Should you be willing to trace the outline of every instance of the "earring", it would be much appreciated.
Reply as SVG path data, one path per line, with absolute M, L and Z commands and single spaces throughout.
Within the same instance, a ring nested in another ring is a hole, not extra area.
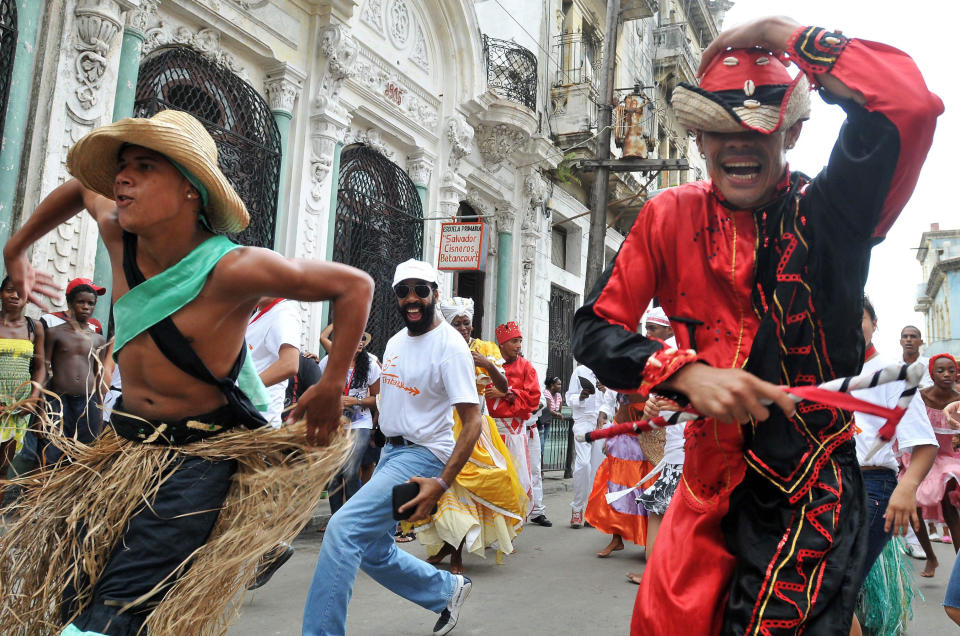
M 701 151 L 700 156 L 701 159 L 705 159 L 706 157 L 705 153 L 702 153 Z

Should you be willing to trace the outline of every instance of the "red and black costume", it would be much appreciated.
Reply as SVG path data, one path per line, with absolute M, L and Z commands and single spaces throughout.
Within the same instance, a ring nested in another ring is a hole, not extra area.
M 717 367 L 742 368 L 775 384 L 807 385 L 858 373 L 863 362 L 862 301 L 871 248 L 885 235 L 912 192 L 943 106 L 907 55 L 887 46 L 805 26 L 794 33 L 787 53 L 813 83 L 815 74 L 827 73 L 866 97 L 865 106 L 821 92 L 826 102 L 839 104 L 848 114 L 826 168 L 813 179 L 787 172 L 773 201 L 751 211 L 731 207 L 708 180 L 669 189 L 646 204 L 620 250 L 576 316 L 573 337 L 576 357 L 611 388 L 646 392 L 695 359 Z M 848 412 L 804 402 L 791 420 L 774 407 L 768 421 L 740 426 L 704 419 L 687 424 L 683 479 L 666 514 L 635 605 L 632 634 L 688 633 L 693 634 L 845 634 L 849 630 L 865 547 L 865 503 Z M 657 297 L 674 324 L 679 352 L 635 332 L 651 298 Z

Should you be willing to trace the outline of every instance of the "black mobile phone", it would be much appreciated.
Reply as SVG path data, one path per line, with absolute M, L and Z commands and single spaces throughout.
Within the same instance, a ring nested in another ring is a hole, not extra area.
M 400 513 L 399 509 L 402 505 L 412 500 L 418 495 L 420 488 L 419 484 L 415 482 L 404 482 L 393 487 L 392 494 L 392 511 L 394 520 L 398 521 L 407 519 L 414 513 L 415 507 L 410 508 Z M 434 514 L 438 511 L 436 504 L 430 514 Z

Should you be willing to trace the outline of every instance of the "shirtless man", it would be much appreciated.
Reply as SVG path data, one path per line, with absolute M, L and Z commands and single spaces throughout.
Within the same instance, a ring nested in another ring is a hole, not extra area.
M 81 583 L 75 598 L 66 589 L 60 614 L 15 599 L 39 591 L 25 588 L 19 596 L 0 589 L 0 633 L 59 620 L 69 630 L 116 635 L 134 634 L 191 612 L 203 622 L 217 620 L 238 588 L 221 589 L 201 607 L 164 598 L 173 582 L 193 574 L 180 568 L 226 531 L 211 536 L 229 490 L 242 487 L 242 479 L 232 480 L 233 472 L 248 469 L 261 452 L 300 448 L 291 429 L 266 429 L 256 406 L 266 404 L 264 388 L 245 355 L 244 333 L 254 307 L 264 295 L 313 302 L 329 300 L 335 303 L 337 337 L 322 379 L 302 396 L 287 421 L 306 419 L 306 442 L 324 446 L 340 424 L 340 397 L 348 366 L 368 318 L 373 283 L 365 272 L 335 263 L 285 258 L 268 249 L 237 246 L 210 231 L 239 232 L 250 222 L 246 207 L 217 166 L 216 144 L 201 124 L 187 113 L 166 109 L 150 119 L 125 119 L 95 130 L 71 148 L 67 167 L 76 178 L 53 190 L 3 249 L 6 267 L 20 294 L 37 305 L 52 293 L 50 276 L 34 270 L 25 256 L 30 245 L 86 208 L 96 223 L 111 260 L 118 364 L 123 368 L 123 393 L 111 418 L 112 431 L 101 436 L 93 450 L 104 449 L 96 459 L 109 468 L 117 448 L 153 459 L 167 472 L 147 485 L 157 490 L 140 494 L 152 504 L 128 512 L 87 508 L 87 526 L 120 518 L 122 550 L 100 552 L 97 564 L 80 563 L 95 585 L 63 575 L 45 584 L 25 554 L 10 575 L 34 582 L 48 595 L 50 585 Z M 257 541 L 276 541 L 273 527 L 284 522 L 271 493 L 259 502 L 258 520 L 229 516 L 245 536 L 254 537 L 241 554 L 253 568 L 263 551 Z M 76 549 L 81 521 L 70 519 L 63 545 L 42 545 L 40 557 Z M 36 519 L 46 519 L 42 504 L 57 505 L 55 492 L 37 494 Z M 99 475 L 103 483 L 128 478 L 129 470 Z M 25 531 L 14 526 L 0 541 L 0 553 L 7 554 L 9 537 Z M 243 448 L 244 429 L 260 429 Z M 312 467 L 323 460 L 300 454 L 300 460 Z M 76 480 L 92 479 L 76 463 Z M 229 447 L 216 446 L 221 435 L 231 440 Z M 157 471 L 155 464 L 144 462 L 143 471 Z M 190 631 L 204 632 L 203 624 L 194 623 Z M 283 466 L 267 466 L 259 471 L 282 470 Z
M 48 330 L 45 343 L 45 358 L 51 366 L 52 374 L 49 387 L 57 396 L 47 396 L 47 411 L 60 414 L 61 434 L 89 445 L 101 431 L 101 410 L 102 390 L 100 384 L 104 360 L 107 350 L 105 338 L 90 328 L 88 322 L 97 303 L 97 296 L 106 290 L 88 284 L 81 283 L 68 286 L 66 298 L 69 309 L 70 320 Z M 52 443 L 46 443 L 42 452 L 44 465 L 51 466 L 63 455 L 62 450 Z

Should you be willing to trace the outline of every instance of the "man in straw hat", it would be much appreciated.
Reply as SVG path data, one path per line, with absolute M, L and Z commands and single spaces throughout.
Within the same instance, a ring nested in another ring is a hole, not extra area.
M 688 424 L 682 482 L 668 508 L 638 593 L 632 627 L 635 634 L 797 633 L 844 634 L 849 630 L 864 551 L 864 499 L 848 412 L 804 402 L 797 410 L 777 384 L 812 384 L 858 372 L 863 362 L 862 295 L 872 246 L 881 240 L 911 195 L 943 105 L 928 89 L 913 61 L 899 50 L 777 17 L 757 20 L 722 33 L 702 55 L 699 86 L 679 84 L 672 97 L 679 119 L 694 133 L 711 179 L 668 190 L 647 203 L 620 250 L 575 317 L 574 354 L 612 388 L 646 395 L 650 390 L 686 401 L 704 418 Z M 825 170 L 813 179 L 787 169 L 785 153 L 799 137 L 811 86 L 819 86 L 824 100 L 843 107 L 848 117 Z M 635 333 L 645 307 L 656 296 L 677 330 L 678 350 Z M 800 68 L 796 78 L 787 73 L 782 53 Z M 910 510 L 895 512 L 896 522 L 905 527 Z
M 70 463 L 51 476 L 28 477 L 18 519 L 0 540 L 3 580 L 0 584 L 0 633 L 96 633 L 114 635 L 224 633 L 237 592 L 253 578 L 259 557 L 279 542 L 291 539 L 308 519 L 323 486 L 349 452 L 350 436 L 338 435 L 341 395 L 346 372 L 369 312 L 373 281 L 363 272 L 339 264 L 286 259 L 269 250 L 237 246 L 216 232 L 238 232 L 250 221 L 245 206 L 217 166 L 216 145 L 202 125 L 189 114 L 168 109 L 149 119 L 126 119 L 94 130 L 71 148 L 66 165 L 75 178 L 51 192 L 3 249 L 7 270 L 22 294 L 36 304 L 52 293 L 50 277 L 31 268 L 25 254 L 31 244 L 85 208 L 97 224 L 112 262 L 117 361 L 123 370 L 123 394 L 112 415 L 111 426 L 90 446 L 54 436 Z M 254 307 L 263 296 L 335 302 L 339 337 L 322 380 L 303 395 L 288 420 L 307 420 L 278 430 L 264 426 L 265 390 L 246 354 L 244 331 Z

